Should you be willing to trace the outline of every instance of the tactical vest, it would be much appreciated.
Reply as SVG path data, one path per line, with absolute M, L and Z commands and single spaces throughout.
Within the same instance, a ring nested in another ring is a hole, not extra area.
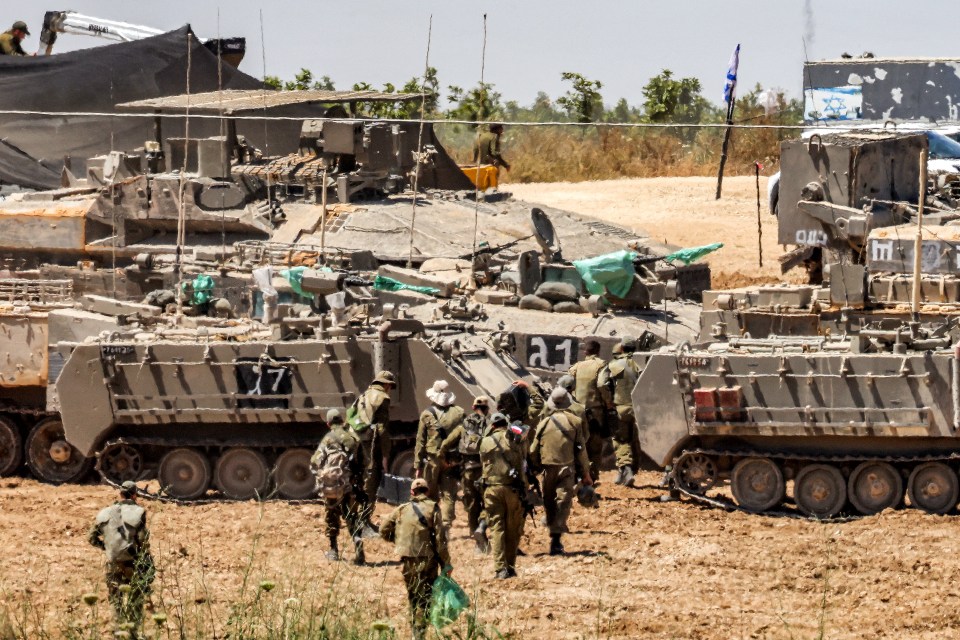
M 417 498 L 399 507 L 400 511 L 396 524 L 394 539 L 397 553 L 402 557 L 419 558 L 428 558 L 434 555 L 434 547 L 435 532 L 433 531 L 434 513 L 437 507 L 435 502 L 427 498 Z
M 454 406 L 443 409 L 436 406 L 432 406 L 422 414 L 422 420 L 427 419 L 427 430 L 425 446 L 426 452 L 431 455 L 438 454 L 443 441 L 463 420 L 464 412 L 460 407 Z
M 487 417 L 474 413 L 464 419 L 462 430 L 462 434 L 459 439 L 458 450 L 460 454 L 466 457 L 479 457 L 480 451 L 480 446 L 487 424 Z
M 587 358 L 573 365 L 569 370 L 569 374 L 574 376 L 576 383 L 574 394 L 575 399 L 585 407 L 591 409 L 602 408 L 602 401 L 597 384 L 597 380 L 601 370 L 605 365 L 604 361 L 596 356 L 588 356 Z
M 566 465 L 573 464 L 575 457 L 575 447 L 579 428 L 576 417 L 565 411 L 559 411 L 541 421 L 538 427 L 538 451 L 540 464 L 547 465 Z
M 612 385 L 612 401 L 617 406 L 630 406 L 632 402 L 631 395 L 639 375 L 639 367 L 631 356 L 625 356 L 611 361 L 601 373 L 598 381 Z
M 480 455 L 482 466 L 482 475 L 484 482 L 488 485 L 511 485 L 519 479 L 523 470 L 524 454 L 520 444 L 512 441 L 505 430 L 498 430 L 482 439 L 480 447 Z

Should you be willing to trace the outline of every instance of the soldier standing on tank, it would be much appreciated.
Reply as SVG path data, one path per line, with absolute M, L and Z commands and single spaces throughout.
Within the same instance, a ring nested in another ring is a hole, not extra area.
M 431 499 L 439 501 L 444 524 L 448 529 L 454 520 L 458 486 L 459 472 L 457 463 L 451 460 L 441 451 L 442 443 L 456 428 L 462 425 L 464 418 L 464 411 L 454 404 L 456 400 L 455 394 L 449 391 L 449 384 L 444 380 L 437 380 L 425 394 L 431 402 L 431 406 L 424 410 L 420 417 L 414 454 L 416 473 L 416 477 L 426 479 Z
M 489 553 L 489 546 L 486 536 L 487 523 L 483 511 L 482 467 L 480 459 L 480 442 L 486 433 L 489 423 L 490 399 L 486 396 L 477 396 L 472 403 L 473 413 L 464 418 L 463 423 L 455 428 L 442 443 L 440 449 L 440 457 L 444 458 L 449 451 L 455 450 L 460 454 L 461 478 L 464 508 L 467 513 L 468 527 L 476 539 L 478 552 Z
M 136 636 L 142 625 L 144 606 L 156 573 L 149 545 L 149 533 L 146 522 L 146 510 L 136 503 L 137 488 L 134 482 L 126 481 L 121 485 L 120 500 L 100 511 L 97 515 L 88 537 L 90 544 L 104 550 L 106 555 L 105 572 L 109 600 L 115 611 L 117 622 L 133 626 L 131 635 Z
M 366 391 L 358 397 L 355 404 L 360 423 L 369 427 L 358 431 L 364 464 L 363 485 L 363 507 L 361 511 L 361 520 L 365 536 L 369 536 L 373 528 L 370 520 L 377 500 L 378 492 L 390 453 L 391 443 L 388 427 L 390 418 L 390 393 L 395 385 L 395 377 L 391 371 L 380 371 Z
M 411 501 L 396 508 L 381 525 L 380 534 L 384 540 L 395 543 L 396 552 L 401 556 L 402 574 L 406 585 L 412 620 L 413 636 L 417 639 L 425 638 L 433 584 L 438 576 L 441 563 L 445 574 L 449 575 L 453 570 L 447 544 L 447 534 L 438 505 L 429 498 L 427 481 L 419 477 L 411 484 Z
M 585 342 L 585 357 L 570 368 L 569 373 L 576 380 L 572 394 L 578 404 L 584 405 L 586 425 L 588 429 L 587 454 L 590 461 L 591 477 L 598 481 L 606 441 L 610 438 L 610 430 L 607 424 L 604 402 L 597 384 L 600 372 L 606 363 L 599 357 L 600 345 L 598 341 L 592 339 Z
M 633 486 L 636 468 L 634 451 L 637 438 L 636 422 L 631 395 L 639 375 L 639 367 L 633 359 L 633 354 L 636 349 L 636 340 L 631 337 L 623 337 L 620 343 L 621 353 L 602 368 L 598 377 L 598 385 L 607 407 L 616 411 L 617 421 L 612 434 L 616 457 L 616 463 L 619 470 L 615 483 L 627 486 Z
M 489 522 L 488 527 L 490 533 L 497 579 L 504 579 L 516 576 L 515 566 L 523 526 L 524 512 L 522 501 L 527 489 L 525 480 L 526 450 L 523 440 L 527 428 L 519 424 L 508 426 L 508 418 L 500 412 L 491 416 L 491 425 L 488 434 L 481 441 L 480 454 L 484 487 L 484 507 Z
M 348 483 L 339 498 L 332 496 L 320 496 L 324 499 L 326 532 L 329 540 L 330 549 L 324 556 L 331 561 L 338 561 L 340 557 L 338 542 L 342 518 L 346 523 L 355 549 L 354 564 L 362 566 L 365 562 L 362 533 L 361 504 L 357 497 L 364 491 L 362 485 L 364 468 L 359 438 L 353 430 L 346 427 L 339 409 L 330 409 L 325 416 L 329 430 L 324 436 L 311 459 L 311 467 L 319 479 L 328 469 L 332 460 L 341 453 L 347 457 L 347 468 L 340 470 L 350 477 L 342 479 Z
M 510 171 L 510 164 L 501 156 L 501 138 L 504 129 L 502 124 L 498 123 L 493 123 L 488 126 L 488 131 L 482 133 L 478 136 L 477 141 L 474 147 L 473 162 L 482 165 L 492 165 L 498 168 L 502 167 Z
M 549 413 L 538 425 L 532 441 L 530 457 L 534 469 L 543 469 L 542 487 L 546 520 L 550 535 L 550 555 L 561 555 L 565 552 L 561 540 L 562 534 L 568 532 L 567 523 L 578 477 L 586 487 L 593 484 L 589 469 L 589 460 L 586 454 L 586 432 L 582 421 L 571 409 L 572 396 L 563 388 L 559 386 L 553 390 L 547 403 Z

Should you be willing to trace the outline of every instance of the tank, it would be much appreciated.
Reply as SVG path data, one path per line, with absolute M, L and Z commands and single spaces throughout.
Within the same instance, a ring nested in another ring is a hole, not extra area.
M 246 321 L 216 323 L 183 321 L 185 326 L 159 325 L 120 330 L 107 338 L 59 345 L 70 352 L 55 387 L 67 440 L 88 460 L 96 456 L 99 473 L 114 482 L 155 476 L 166 495 L 187 500 L 201 497 L 212 487 L 227 497 L 239 499 L 273 495 L 289 499 L 311 497 L 314 485 L 308 459 L 325 431 L 324 416 L 329 408 L 345 409 L 371 382 L 378 370 L 392 370 L 399 382 L 391 395 L 392 475 L 412 476 L 412 444 L 420 412 L 427 403 L 425 392 L 437 379 L 446 379 L 461 404 L 480 394 L 495 396 L 527 373 L 512 357 L 457 326 L 427 326 L 413 319 L 396 317 L 373 326 L 324 327 L 323 318 L 290 320 L 300 337 L 290 340 L 278 340 L 270 327 Z

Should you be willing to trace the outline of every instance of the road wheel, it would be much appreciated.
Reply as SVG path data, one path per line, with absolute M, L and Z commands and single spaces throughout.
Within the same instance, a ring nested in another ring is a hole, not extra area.
M 960 493 L 960 482 L 956 473 L 945 464 L 938 462 L 927 462 L 916 467 L 912 472 L 908 480 L 908 494 L 911 505 L 928 513 L 937 514 L 946 514 L 956 507 Z
M 266 459 L 261 453 L 252 449 L 243 447 L 235 447 L 226 451 L 217 461 L 214 473 L 214 484 L 223 494 L 232 499 L 243 500 L 255 498 L 262 499 L 266 497 L 269 484 L 270 474 Z
M 841 511 L 846 502 L 847 496 L 846 482 L 838 469 L 832 466 L 823 464 L 811 464 L 802 468 L 795 479 L 794 488 L 794 499 L 799 510 L 806 515 L 823 519 L 832 517 Z
M 77 449 L 66 442 L 62 423 L 59 418 L 50 417 L 42 420 L 33 427 L 28 435 L 25 449 L 27 466 L 37 479 L 50 483 L 59 484 L 79 481 L 89 472 L 94 463 L 94 459 L 85 457 Z
M 187 448 L 179 448 L 166 453 L 161 460 L 158 471 L 158 478 L 162 492 L 174 498 L 184 500 L 190 500 L 198 498 L 206 492 L 210 484 L 212 474 L 210 461 L 206 455 L 198 450 Z
M 701 453 L 690 453 L 683 455 L 674 468 L 674 480 L 680 488 L 690 493 L 701 495 L 716 485 L 718 478 L 718 471 L 716 461 L 711 457 Z
M 138 479 L 143 471 L 143 459 L 139 451 L 133 446 L 123 443 L 115 443 L 104 449 L 98 456 L 97 468 L 106 479 L 115 484 L 121 484 L 126 481 L 134 481 Z
M 851 474 L 848 483 L 848 495 L 853 506 L 862 514 L 871 515 L 879 512 L 889 507 L 897 507 L 903 500 L 903 481 L 897 470 L 888 463 L 876 461 L 868 461 L 857 466 Z
M 785 482 L 780 468 L 769 458 L 753 457 L 742 459 L 734 466 L 731 477 L 731 490 L 738 504 L 747 511 L 756 512 L 763 512 L 781 503 L 785 493 Z
M 23 460 L 23 444 L 19 429 L 12 421 L 5 417 L 0 417 L 0 477 L 14 474 L 20 466 Z
M 297 500 L 310 498 L 314 496 L 316 489 L 316 479 L 310 467 L 311 452 L 307 449 L 293 448 L 285 451 L 278 457 L 274 466 L 273 475 L 278 494 L 285 499 Z

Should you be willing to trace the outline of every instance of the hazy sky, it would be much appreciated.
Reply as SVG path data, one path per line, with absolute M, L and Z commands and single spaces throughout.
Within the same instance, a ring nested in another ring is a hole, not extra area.
M 642 103 L 642 87 L 650 77 L 667 67 L 677 76 L 695 76 L 701 80 L 706 98 L 719 103 L 728 59 L 736 43 L 741 43 L 740 86 L 778 87 L 799 96 L 805 37 L 809 59 L 835 58 L 845 51 L 857 55 L 868 49 L 878 56 L 919 56 L 960 57 L 955 0 L 921 0 L 917 2 L 886 0 L 726 0 L 621 1 L 415 0 L 404 2 L 370 0 L 314 1 L 262 0 L 71 0 L 63 6 L 34 2 L 7 4 L 2 21 L 26 20 L 33 31 L 24 48 L 36 50 L 44 9 L 71 8 L 85 14 L 167 29 L 189 22 L 200 36 L 212 37 L 220 35 L 247 37 L 247 55 L 240 68 L 253 76 L 263 76 L 261 41 L 265 44 L 267 73 L 290 79 L 301 66 L 332 77 L 338 88 L 347 89 L 356 81 L 400 84 L 423 71 L 429 16 L 434 15 L 430 63 L 438 69 L 441 85 L 475 86 L 480 76 L 483 13 L 488 15 L 486 77 L 505 97 L 528 105 L 540 89 L 555 98 L 565 90 L 559 74 L 571 70 L 602 81 L 604 100 L 608 105 L 625 96 L 632 104 Z M 60 51 L 99 43 L 95 38 L 64 36 L 57 44 Z M 260 9 L 263 13 L 264 40 L 260 36 Z

